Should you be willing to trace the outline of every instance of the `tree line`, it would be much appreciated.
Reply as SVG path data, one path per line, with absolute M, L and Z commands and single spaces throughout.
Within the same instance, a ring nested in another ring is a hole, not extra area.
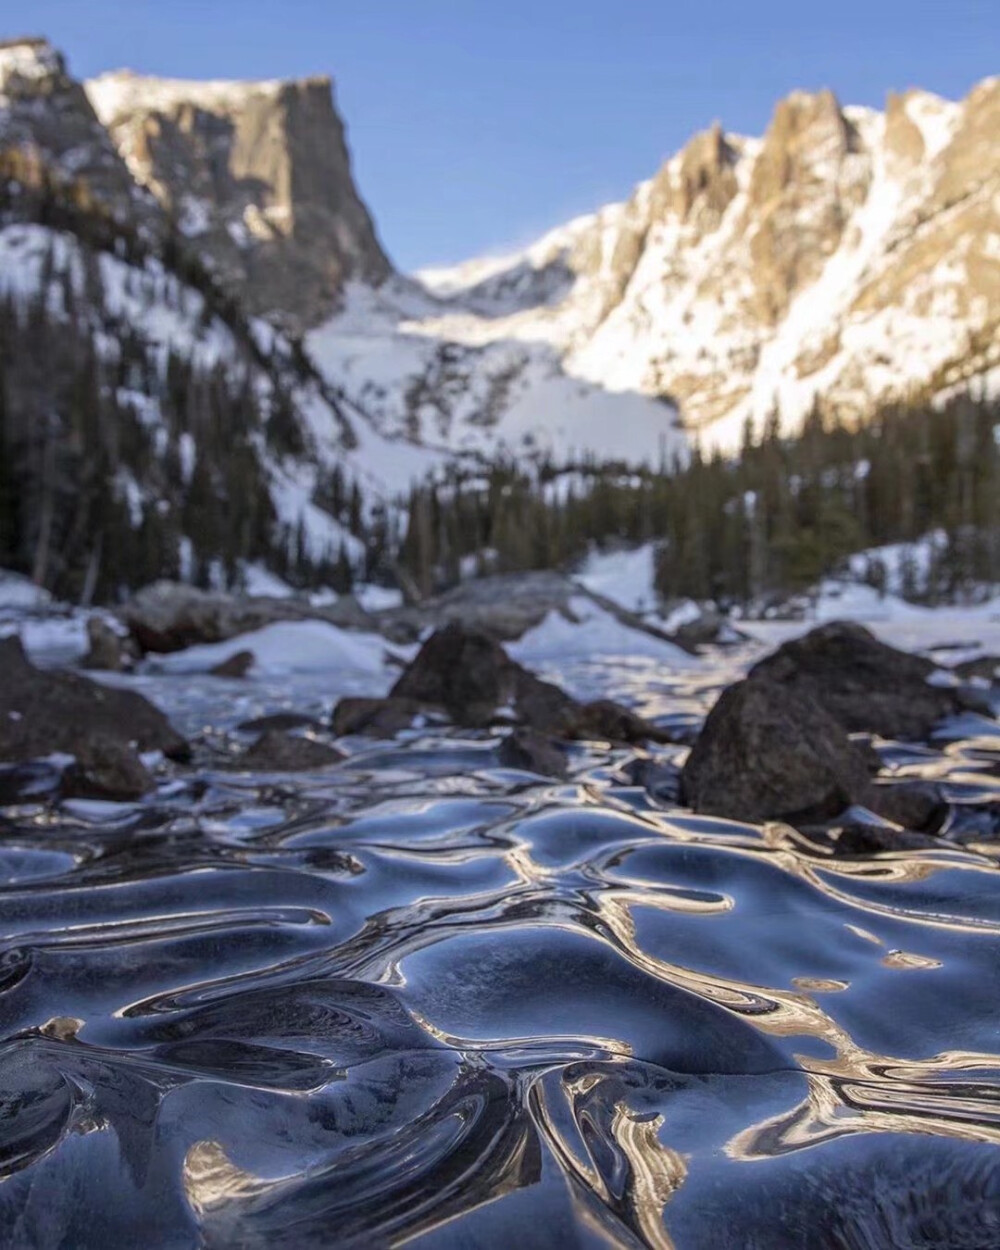
M 794 438 L 782 434 L 779 413 L 773 413 L 758 436 L 748 424 L 738 455 L 706 454 L 695 444 L 687 459 L 640 470 L 585 461 L 558 467 L 549 461 L 530 467 L 508 460 L 471 472 L 457 469 L 411 490 L 400 561 L 422 594 L 442 589 L 476 569 L 507 571 L 573 566 L 595 545 L 657 543 L 657 589 L 663 596 L 746 604 L 801 590 L 842 569 L 848 556 L 865 549 L 895 543 L 911 543 L 940 530 L 928 569 L 903 564 L 904 593 L 930 602 L 954 599 L 1000 579 L 1000 402 L 964 392 L 941 404 L 919 393 L 902 402 L 879 406 L 864 420 L 845 420 L 817 405 Z M 873 559 L 866 574 L 874 586 L 885 585 L 887 570 Z

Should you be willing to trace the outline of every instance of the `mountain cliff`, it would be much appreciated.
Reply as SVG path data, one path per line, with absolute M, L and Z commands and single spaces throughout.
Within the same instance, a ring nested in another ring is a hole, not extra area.
M 437 318 L 422 321 L 420 332 L 480 348 L 493 341 L 545 342 L 568 374 L 616 392 L 668 397 L 677 401 L 685 425 L 709 442 L 734 446 L 748 417 L 759 424 L 776 405 L 789 426 L 801 419 L 816 397 L 845 414 L 862 416 L 874 400 L 924 386 L 938 391 L 974 377 L 998 376 L 1000 346 L 1000 78 L 982 82 L 959 104 L 917 91 L 890 97 L 885 112 L 841 106 L 832 92 L 796 93 L 779 103 L 762 140 L 730 135 L 717 126 L 697 136 L 627 200 L 551 233 L 520 254 L 422 273 L 422 279 L 448 306 Z
M 916 90 L 890 98 L 884 111 L 842 106 L 832 92 L 796 92 L 778 104 L 764 137 L 747 138 L 715 125 L 695 137 L 626 200 L 570 222 L 519 253 L 406 276 L 394 272 L 352 178 L 348 149 L 329 80 L 193 83 L 113 72 L 82 86 L 44 39 L 0 45 L 0 146 L 7 226 L 69 231 L 79 246 L 112 254 L 137 271 L 119 281 L 145 293 L 140 326 L 150 359 L 168 349 L 194 359 L 215 315 L 234 328 L 234 347 L 222 354 L 234 377 L 250 366 L 262 393 L 290 389 L 302 488 L 276 494 L 286 529 L 309 510 L 319 467 L 341 464 L 374 492 L 392 495 L 451 458 L 525 457 L 658 463 L 684 453 L 691 435 L 726 448 L 737 444 L 747 419 L 761 425 L 775 408 L 791 429 L 818 399 L 847 416 L 863 417 L 878 400 L 920 389 L 934 393 L 1000 378 L 1000 79 L 986 80 L 958 104 Z M 78 307 L 89 299 L 84 286 L 52 267 L 73 248 L 35 233 L 29 237 L 34 266 L 23 265 L 24 234 L 0 246 L 0 288 L 25 300 L 60 282 Z M 194 294 L 180 301 L 184 334 L 148 271 L 154 262 Z M 270 358 L 299 361 L 309 385 L 276 383 Z M 244 345 L 266 340 L 272 346 L 247 366 Z
M 334 107 L 331 82 L 327 77 L 288 82 L 193 82 L 157 79 L 118 71 L 86 83 L 86 94 L 138 185 L 149 190 L 208 261 L 225 287 L 240 294 L 248 309 L 295 331 L 317 323 L 334 309 L 345 282 L 352 278 L 376 286 L 392 272 L 370 217 L 355 188 L 343 125 Z

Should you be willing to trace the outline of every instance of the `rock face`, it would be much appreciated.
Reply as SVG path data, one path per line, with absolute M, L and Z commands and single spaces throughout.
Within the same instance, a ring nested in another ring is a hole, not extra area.
M 709 716 L 681 774 L 683 799 L 697 812 L 757 823 L 774 818 L 795 822 L 829 819 L 853 803 L 865 801 L 870 785 L 868 756 L 846 736 L 842 726 L 819 704 L 796 691 L 760 676 L 739 682 L 725 690 Z
M 119 71 L 86 83 L 86 93 L 136 180 L 156 197 L 215 269 L 223 283 L 243 297 L 251 309 L 297 330 L 317 323 L 333 309 L 345 282 L 351 278 L 378 285 L 392 271 L 355 187 L 342 122 L 335 109 L 331 81 L 323 77 L 291 82 L 205 83 L 160 80 Z
M 891 738 L 926 738 L 935 722 L 958 709 L 952 692 L 926 684 L 935 666 L 925 658 L 902 652 L 878 641 L 867 629 L 850 622 L 835 622 L 812 630 L 802 638 L 786 643 L 750 671 L 753 678 L 765 678 L 823 708 L 849 732 L 868 732 Z
M 170 758 L 181 759 L 188 756 L 188 743 L 174 730 L 163 713 L 136 692 L 107 688 L 77 674 L 39 670 L 30 664 L 17 637 L 0 640 L 0 760 L 17 762 L 58 753 L 77 755 L 96 739 L 146 752 L 158 750 Z
M 99 203 L 120 218 L 146 219 L 153 202 L 140 191 L 96 114 L 81 84 L 69 75 L 64 58 L 45 39 L 10 40 L 0 44 L 0 155 L 20 181 L 39 185 L 45 176 L 77 188 L 81 197 Z
M 748 415 L 760 426 L 777 403 L 787 428 L 799 423 L 817 396 L 849 415 L 863 414 L 876 399 L 905 394 L 916 384 L 939 390 L 1000 365 L 1000 264 L 994 244 L 1000 228 L 1000 79 L 988 79 L 957 104 L 917 90 L 889 98 L 885 112 L 843 106 L 831 91 L 796 92 L 778 103 L 762 140 L 728 134 L 718 126 L 697 136 L 627 200 L 556 230 L 506 260 L 431 271 L 425 280 L 450 306 L 425 320 L 421 329 L 464 347 L 540 341 L 550 345 L 565 372 L 607 389 L 675 399 L 686 427 L 699 429 L 702 443 L 737 447 Z

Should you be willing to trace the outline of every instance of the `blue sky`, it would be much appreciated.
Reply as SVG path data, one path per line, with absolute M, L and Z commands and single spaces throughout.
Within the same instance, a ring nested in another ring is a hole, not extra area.
M 653 2 L 644 0 L 278 0 L 34 0 L 30 8 L 12 0 L 0 0 L 0 34 L 45 33 L 67 52 L 73 71 L 82 77 L 125 65 L 143 72 L 182 77 L 280 77 L 326 72 L 334 76 L 361 187 L 389 253 L 402 268 L 457 260 L 528 241 L 548 227 L 624 195 L 692 134 L 718 118 L 730 130 L 762 133 L 777 98 L 794 88 L 832 87 L 845 103 L 881 105 L 887 90 L 917 85 L 958 98 L 978 79 L 1000 70 L 1000 2 L 996 0 L 795 0 Z

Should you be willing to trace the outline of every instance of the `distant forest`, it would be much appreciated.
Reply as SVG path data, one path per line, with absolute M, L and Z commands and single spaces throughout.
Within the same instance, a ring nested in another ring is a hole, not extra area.
M 755 604 L 808 587 L 860 550 L 940 534 L 929 568 L 902 566 L 903 593 L 929 602 L 959 599 L 1000 581 L 1000 402 L 963 393 L 940 405 L 918 394 L 849 423 L 817 406 L 795 438 L 782 435 L 777 413 L 759 436 L 747 431 L 738 456 L 703 455 L 696 445 L 686 460 L 636 470 L 620 465 L 528 461 L 460 462 L 389 506 L 376 505 L 339 464 L 318 474 L 310 502 L 338 522 L 351 542 L 318 555 L 309 549 L 304 528 L 279 524 L 271 501 L 269 474 L 277 463 L 310 460 L 308 435 L 296 406 L 296 388 L 325 386 L 300 343 L 263 349 L 245 315 L 171 230 L 156 238 L 110 216 L 74 184 L 56 184 L 9 152 L 0 161 L 0 221 L 33 222 L 74 236 L 83 281 L 46 259 L 36 294 L 0 297 L 0 567 L 15 569 L 69 601 L 108 601 L 159 577 L 238 586 L 245 562 L 259 561 L 297 587 L 349 590 L 357 578 L 399 583 L 410 598 L 432 594 L 478 572 L 572 567 L 594 546 L 649 542 L 658 545 L 657 588 L 664 597 Z M 205 326 L 218 319 L 237 347 L 229 368 L 206 368 L 145 341 L 107 299 L 100 256 L 112 255 L 125 264 L 136 298 L 174 311 L 194 292 Z M 874 560 L 866 573 L 873 586 L 884 584 L 886 571 Z
M 1000 402 L 963 393 L 940 406 L 920 397 L 880 408 L 865 422 L 848 424 L 816 407 L 796 437 L 781 436 L 776 413 L 758 438 L 748 428 L 737 457 L 704 456 L 695 445 L 688 461 L 641 472 L 583 462 L 569 473 L 550 464 L 528 470 L 508 461 L 478 476 L 455 472 L 445 481 L 413 490 L 401 563 L 423 593 L 446 586 L 474 567 L 505 571 L 573 565 L 594 545 L 649 542 L 658 543 L 657 590 L 666 598 L 687 597 L 745 604 L 804 589 L 842 568 L 850 554 L 889 543 L 913 543 L 935 530 L 942 534 L 927 570 L 902 562 L 902 593 L 915 600 L 952 601 L 1000 580 Z M 884 585 L 886 570 L 873 560 L 866 574 L 874 586 Z

